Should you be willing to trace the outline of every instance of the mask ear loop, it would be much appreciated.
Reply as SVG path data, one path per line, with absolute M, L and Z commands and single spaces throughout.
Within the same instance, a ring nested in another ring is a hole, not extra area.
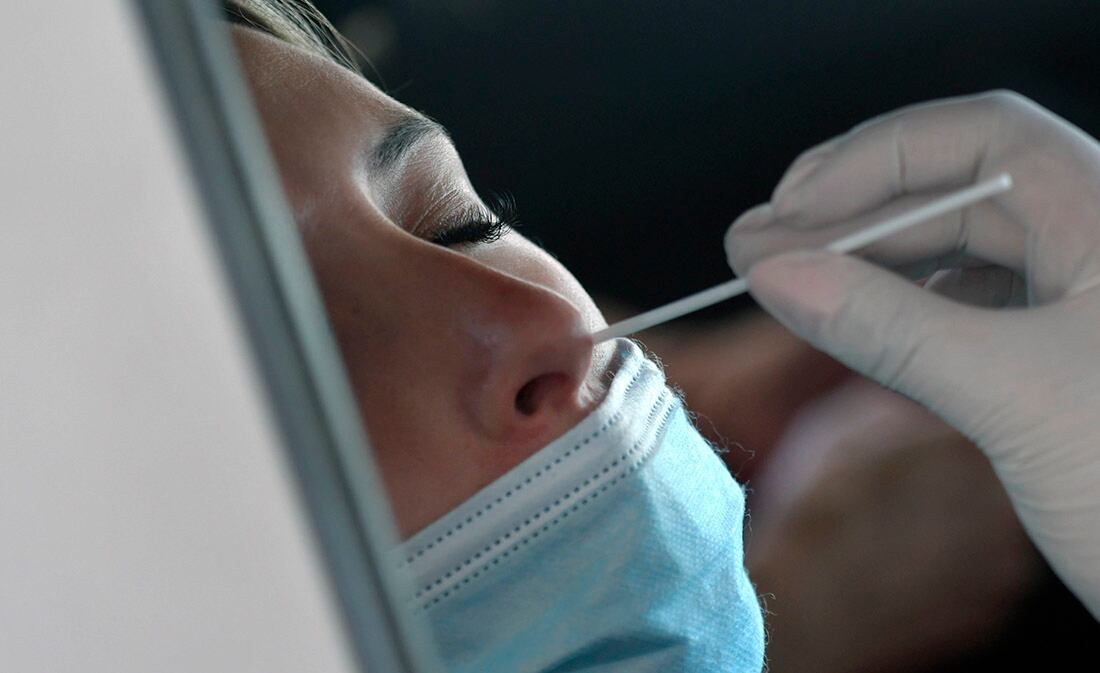
M 914 209 L 836 240 L 826 245 L 824 249 L 841 254 L 846 254 L 919 223 L 927 221 L 1009 190 L 1014 185 L 1009 173 L 1002 173 L 994 177 L 958 191 Z M 593 333 L 592 338 L 595 343 L 629 335 L 685 315 L 747 292 L 749 288 L 747 279 L 739 278 L 718 285 L 611 325 Z M 1100 285 L 1100 275 L 1073 291 L 1078 292 Z

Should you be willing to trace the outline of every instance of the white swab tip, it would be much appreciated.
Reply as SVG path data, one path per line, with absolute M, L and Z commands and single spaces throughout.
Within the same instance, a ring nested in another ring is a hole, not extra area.
M 1008 173 L 1001 173 L 996 179 L 995 185 L 1000 189 L 1006 191 L 1012 188 L 1013 182 L 1011 175 Z

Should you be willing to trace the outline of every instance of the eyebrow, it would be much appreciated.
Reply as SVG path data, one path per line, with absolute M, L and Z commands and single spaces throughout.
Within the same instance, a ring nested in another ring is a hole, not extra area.
M 449 138 L 449 134 L 444 127 L 435 121 L 423 116 L 410 114 L 404 117 L 389 127 L 386 134 L 373 151 L 371 161 L 374 168 L 381 170 L 391 167 L 396 164 L 417 144 L 426 138 L 432 136 L 441 136 Z

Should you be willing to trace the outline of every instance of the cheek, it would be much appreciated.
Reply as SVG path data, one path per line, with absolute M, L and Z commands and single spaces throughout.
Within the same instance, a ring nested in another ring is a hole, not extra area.
M 332 220 L 336 209 L 347 211 L 336 215 L 345 219 L 351 217 L 356 209 L 361 207 L 362 195 L 356 182 L 354 157 L 347 149 L 354 144 L 336 134 L 301 139 L 301 133 L 296 129 L 286 133 L 279 143 L 271 143 L 283 190 L 295 220 L 305 235 L 320 219 Z M 298 137 L 300 141 L 290 142 L 286 136 Z
M 370 223 L 362 216 L 343 220 L 356 222 L 355 226 L 326 225 L 306 237 L 306 250 L 334 333 L 359 402 L 374 432 L 403 420 L 421 422 L 421 432 L 433 424 L 423 421 L 424 409 L 432 409 L 434 418 L 444 418 L 456 424 L 462 417 L 462 392 L 479 384 L 470 378 L 486 368 L 480 365 L 487 355 L 477 348 L 483 341 L 461 338 L 462 322 L 480 314 L 478 302 L 458 303 L 456 297 L 476 297 L 478 293 L 462 284 L 440 259 L 424 254 L 424 246 L 390 224 Z

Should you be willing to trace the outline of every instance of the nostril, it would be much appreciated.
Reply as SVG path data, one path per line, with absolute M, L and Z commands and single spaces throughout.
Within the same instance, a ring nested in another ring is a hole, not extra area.
M 521 415 L 529 416 L 535 414 L 534 392 L 537 381 L 536 379 L 529 382 L 522 387 L 517 394 L 515 400 L 515 408 Z
M 523 416 L 533 416 L 551 400 L 557 389 L 567 390 L 569 382 L 569 377 L 563 374 L 543 374 L 526 383 L 518 392 L 515 398 L 515 408 Z

